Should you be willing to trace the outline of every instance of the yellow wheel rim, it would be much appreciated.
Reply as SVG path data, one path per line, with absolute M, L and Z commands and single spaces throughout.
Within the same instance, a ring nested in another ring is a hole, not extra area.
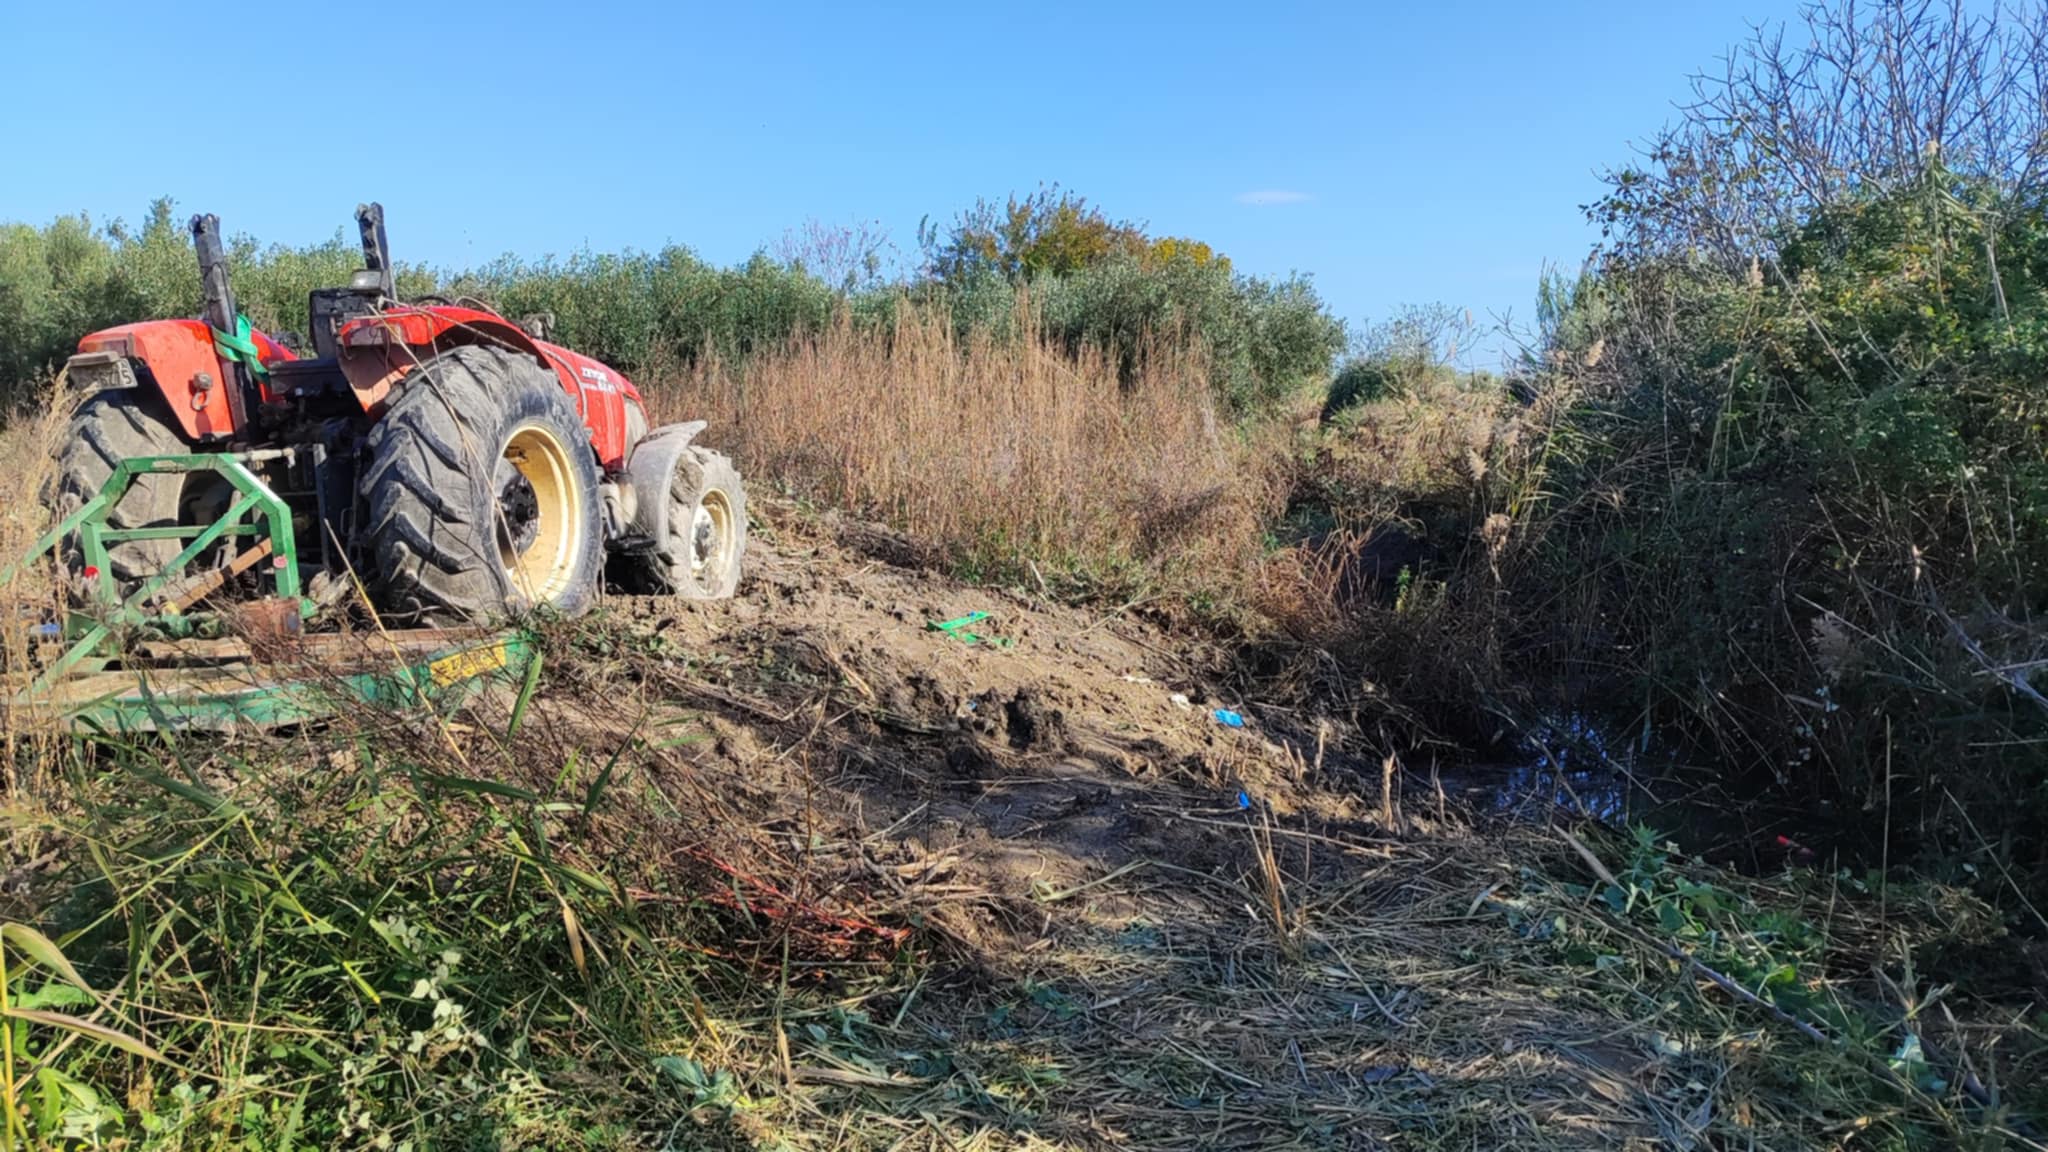
M 513 468 L 499 494 L 497 541 L 501 559 L 513 591 L 532 604 L 547 603 L 557 599 L 570 589 L 585 528 L 577 514 L 582 501 L 568 449 L 548 428 L 529 424 L 516 429 L 506 441 L 501 457 Z
M 716 489 L 705 491 L 693 517 L 689 563 L 691 580 L 707 590 L 715 587 L 722 575 L 734 546 L 734 521 L 731 506 L 725 493 Z

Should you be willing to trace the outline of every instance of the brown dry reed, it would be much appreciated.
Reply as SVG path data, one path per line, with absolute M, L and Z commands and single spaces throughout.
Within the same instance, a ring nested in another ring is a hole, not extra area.
M 709 359 L 650 388 L 657 417 L 704 419 L 756 484 L 772 480 L 800 499 L 847 509 L 886 522 L 933 551 L 932 559 L 984 578 L 1071 582 L 1117 595 L 1158 576 L 1248 574 L 1260 559 L 1260 530 L 1278 493 L 1241 434 L 1216 407 L 1205 350 L 1186 340 L 1150 339 L 1126 370 L 1094 349 L 1067 350 L 1039 329 L 1026 302 L 1020 303 L 1011 335 L 959 334 L 944 312 L 905 303 L 892 327 L 861 326 L 843 313 L 831 326 L 737 365 Z
M 49 512 L 41 497 L 53 474 L 55 453 L 67 431 L 77 400 L 61 376 L 39 391 L 44 400 L 28 418 L 15 419 L 0 432 L 0 567 L 16 562 L 51 525 Z M 26 669 L 30 663 L 30 622 L 57 618 L 61 595 L 48 564 L 25 570 L 0 593 L 0 669 Z M 10 709 L 0 709 L 0 754 L 4 754 L 6 792 L 14 797 L 39 793 L 43 766 L 48 763 L 50 732 L 20 722 Z

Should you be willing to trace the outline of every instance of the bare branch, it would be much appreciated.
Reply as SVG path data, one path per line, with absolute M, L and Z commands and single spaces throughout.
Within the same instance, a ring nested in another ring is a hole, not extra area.
M 1694 77 L 1692 101 L 1681 108 L 1679 122 L 1651 142 L 1647 170 L 1630 170 L 1626 186 L 1611 175 L 1611 195 L 1593 210 L 1629 246 L 1705 253 L 1737 269 L 1772 251 L 1774 239 L 1816 210 L 1853 195 L 1877 194 L 1915 182 L 1936 159 L 1949 171 L 1983 184 L 2009 203 L 2032 204 L 2048 189 L 2048 1 L 2020 0 L 1979 13 L 1968 0 L 1838 0 L 1811 4 L 1790 25 L 1761 26 L 1714 72 Z

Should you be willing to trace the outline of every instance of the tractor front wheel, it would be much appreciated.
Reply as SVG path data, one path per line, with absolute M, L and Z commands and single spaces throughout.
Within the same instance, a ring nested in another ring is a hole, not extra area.
M 598 469 L 589 433 L 557 377 L 528 356 L 495 347 L 469 346 L 447 351 L 410 372 L 368 438 L 362 489 L 380 609 L 404 620 L 437 625 L 491 621 L 513 612 L 544 606 L 569 616 L 589 609 L 598 591 L 602 562 Z
M 670 483 L 666 536 L 651 553 L 633 557 L 636 578 L 630 582 L 651 592 L 707 601 L 733 597 L 739 584 L 747 530 L 746 493 L 739 474 L 727 457 L 703 447 L 690 446 L 678 457 Z

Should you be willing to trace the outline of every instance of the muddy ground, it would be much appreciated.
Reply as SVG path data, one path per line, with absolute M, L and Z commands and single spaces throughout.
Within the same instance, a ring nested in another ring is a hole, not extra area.
M 1829 1125 L 1859 1123 L 1787 1094 L 1785 1067 L 1837 1059 L 1708 984 L 1591 905 L 1584 855 L 1556 830 L 1474 816 L 1414 772 L 1387 776 L 1373 739 L 1345 718 L 1234 697 L 1227 663 L 1124 613 L 1087 611 L 937 577 L 887 531 L 770 503 L 761 509 L 741 597 L 724 604 L 614 598 L 594 620 L 555 630 L 533 730 L 582 746 L 639 748 L 629 771 L 692 830 L 689 846 L 614 828 L 617 852 L 657 851 L 643 900 L 719 885 L 811 934 L 782 965 L 842 1000 L 847 1018 L 793 1030 L 778 1016 L 742 1013 L 703 1025 L 691 1055 L 735 1070 L 750 1087 L 748 1108 L 693 1117 L 695 1140 L 759 1147 L 987 1148 L 1804 1147 L 1830 1143 Z M 862 950 L 889 978 L 849 979 L 841 961 Z M 932 627 L 980 610 L 975 643 Z

